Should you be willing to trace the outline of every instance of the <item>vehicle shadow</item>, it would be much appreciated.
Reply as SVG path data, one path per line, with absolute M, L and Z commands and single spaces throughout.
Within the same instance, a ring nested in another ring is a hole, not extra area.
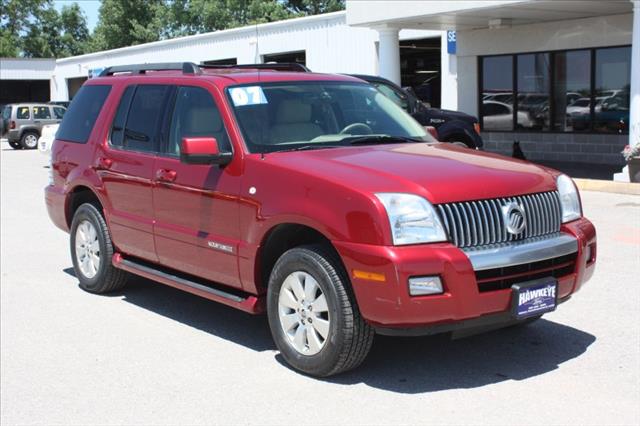
M 451 389 L 464 389 L 480 387 L 509 380 L 523 380 L 553 371 L 563 363 L 582 355 L 597 338 L 589 333 L 544 318 L 526 326 L 503 329 L 457 340 L 450 340 L 447 335 L 408 338 L 376 336 L 371 352 L 363 364 L 355 370 L 322 381 L 344 385 L 363 384 L 392 392 L 412 394 L 434 392 Z M 265 315 L 253 316 L 215 302 L 132 275 L 126 288 L 112 295 L 137 306 L 256 351 L 275 350 Z M 290 369 L 278 352 L 275 360 Z M 75 277 L 73 268 L 66 268 L 64 272 Z
M 255 316 L 204 298 L 133 275 L 129 279 L 125 288 L 104 296 L 120 298 L 124 301 L 205 332 L 244 346 L 255 351 L 276 350 L 275 345 L 272 340 L 266 316 Z M 75 277 L 74 268 L 67 268 L 62 271 Z
M 394 392 L 414 394 L 446 390 L 475 388 L 508 380 L 523 380 L 553 371 L 563 363 L 582 355 L 597 338 L 581 330 L 544 319 L 525 326 L 507 328 L 457 340 L 449 340 L 446 335 L 439 336 L 406 338 L 377 336 L 370 354 L 359 369 L 327 380 L 331 382 L 349 385 L 359 383 Z

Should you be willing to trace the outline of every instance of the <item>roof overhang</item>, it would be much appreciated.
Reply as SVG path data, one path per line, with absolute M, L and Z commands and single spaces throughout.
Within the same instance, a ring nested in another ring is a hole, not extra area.
M 523 25 L 544 22 L 578 19 L 628 13 L 632 13 L 632 3 L 628 0 L 587 1 L 547 0 L 509 0 L 459 1 L 428 0 L 419 2 L 407 0 L 347 0 L 347 23 L 352 26 L 387 27 L 406 29 L 439 30 L 466 30 L 517 25 Z

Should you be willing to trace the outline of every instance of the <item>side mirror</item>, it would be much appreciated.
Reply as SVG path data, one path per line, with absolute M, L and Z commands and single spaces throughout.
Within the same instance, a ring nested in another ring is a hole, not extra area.
M 217 140 L 213 137 L 184 137 L 181 142 L 180 158 L 181 162 L 189 164 L 218 164 L 222 166 L 231 162 L 233 155 L 232 153 L 221 153 L 219 150 Z

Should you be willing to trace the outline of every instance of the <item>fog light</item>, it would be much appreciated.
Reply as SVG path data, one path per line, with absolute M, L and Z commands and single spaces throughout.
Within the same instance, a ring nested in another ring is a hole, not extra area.
M 443 289 L 441 281 L 438 276 L 426 276 L 424 277 L 413 277 L 409 279 L 409 289 L 410 295 L 415 296 L 437 294 L 443 293 Z

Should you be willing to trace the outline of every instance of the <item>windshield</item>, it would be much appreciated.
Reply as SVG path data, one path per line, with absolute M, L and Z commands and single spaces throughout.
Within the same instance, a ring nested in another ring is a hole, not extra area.
M 369 84 L 334 82 L 283 82 L 230 87 L 227 91 L 248 148 L 252 152 L 272 152 L 299 149 L 317 149 L 366 143 L 431 142 L 436 141 L 425 132 L 424 128 L 392 101 Z

